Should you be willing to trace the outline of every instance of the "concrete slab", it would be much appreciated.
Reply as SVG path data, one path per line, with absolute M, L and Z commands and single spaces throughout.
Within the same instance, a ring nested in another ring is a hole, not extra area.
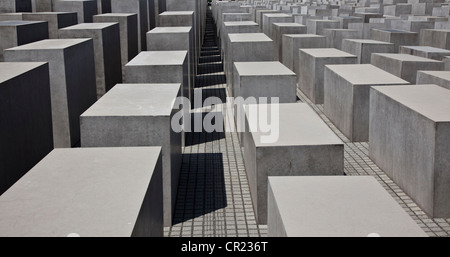
M 32 8 L 30 0 L 2 0 L 0 3 L 0 13 L 4 13 L 23 12 L 31 12 Z
M 307 24 L 307 32 L 308 34 L 312 34 L 323 35 L 323 30 L 326 29 L 339 29 L 340 27 L 340 22 L 335 20 L 322 20 L 308 19 Z
M 428 46 L 446 49 L 450 51 L 450 30 L 440 29 L 425 29 L 421 31 L 419 45 L 424 46 Z
M 401 46 L 400 49 L 400 53 L 404 54 L 408 54 L 426 58 L 442 61 L 445 56 L 450 56 L 450 50 L 426 46 Z
M 360 34 L 357 30 L 345 29 L 325 29 L 323 30 L 323 34 L 327 39 L 327 47 L 329 48 L 333 48 L 342 49 L 342 41 L 345 39 L 361 39 Z
M 272 39 L 274 40 L 275 48 L 276 48 L 275 55 L 275 60 L 277 60 L 281 61 L 282 53 L 282 38 L 284 34 L 306 34 L 307 29 L 305 25 L 303 25 L 296 23 L 272 23 Z
M 406 85 L 408 82 L 381 69 L 369 64 L 357 64 L 355 65 L 326 65 L 325 71 L 324 92 L 324 113 L 349 140 L 353 142 L 358 141 L 367 142 L 369 138 L 369 94 L 371 86 L 382 85 Z
M 267 13 L 262 15 L 262 26 L 261 31 L 269 37 L 274 40 L 272 29 L 272 24 L 275 23 L 293 23 L 294 21 L 293 16 L 289 14 L 281 13 Z
M 52 10 L 56 12 L 77 12 L 78 16 L 78 23 L 87 23 L 93 21 L 93 16 L 98 14 L 97 11 L 97 0 L 59 0 L 52 2 L 53 9 Z
M 357 30 L 361 39 L 370 39 L 371 29 L 375 29 L 386 28 L 387 25 L 384 23 L 351 23 L 348 25 L 348 29 L 350 29 Z
M 417 45 L 418 39 L 418 33 L 400 30 L 390 29 L 372 29 L 371 31 L 371 35 L 370 39 L 375 40 L 393 43 L 396 51 L 399 51 L 399 47 L 402 46 L 410 46 Z
M 364 176 L 290 177 L 269 177 L 269 205 L 268 237 L 367 237 L 372 234 L 376 234 L 382 237 L 428 237 L 416 223 L 392 198 L 389 194 L 377 181 L 374 177 Z M 351 218 L 348 217 L 348 213 L 352 213 Z
M 417 72 L 417 76 L 416 83 L 419 84 L 434 84 L 450 90 L 450 71 L 419 71 Z
M 371 58 L 372 53 L 394 53 L 395 49 L 394 44 L 386 42 L 374 40 L 366 39 L 346 39 L 342 41 L 342 50 L 349 53 L 356 55 L 358 59 L 358 64 L 370 64 Z
M 298 71 L 298 49 L 303 48 L 301 49 L 308 48 L 326 48 L 326 37 L 320 35 L 310 34 L 284 34 L 282 40 L 282 55 L 281 62 L 289 68 L 294 71 Z
M 42 21 L 46 21 L 48 24 L 49 39 L 58 39 L 58 31 L 59 29 L 67 27 L 78 24 L 77 12 L 38 12 L 36 13 L 23 13 L 23 20 Z
M 130 148 L 97 148 L 57 149 L 53 151 L 31 170 L 9 190 L 0 197 L 0 235 L 10 237 L 65 237 L 69 236 L 98 237 L 163 236 L 162 214 L 161 161 L 161 147 L 148 147 Z

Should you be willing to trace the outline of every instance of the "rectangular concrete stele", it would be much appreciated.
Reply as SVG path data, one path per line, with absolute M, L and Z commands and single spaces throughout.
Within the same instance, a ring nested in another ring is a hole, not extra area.
M 32 8 L 30 0 L 4 0 L 0 1 L 0 13 L 4 13 L 21 12 L 31 12 Z
M 384 23 L 351 23 L 348 25 L 348 29 L 350 29 L 357 30 L 359 33 L 361 39 L 370 39 L 371 35 L 371 29 L 381 29 L 386 28 L 387 25 Z
M 450 212 L 450 178 L 450 154 L 450 90 L 434 85 L 415 85 L 408 87 L 373 87 L 370 96 L 370 135 L 369 156 L 397 185 L 417 203 L 425 213 L 435 218 L 450 218 Z
M 58 33 L 59 29 L 71 26 L 78 24 L 77 12 L 39 12 L 37 13 L 23 13 L 23 20 L 43 21 L 47 21 L 48 23 L 49 39 L 58 39 L 59 37 Z
M 0 13 L 0 21 L 19 21 L 23 20 L 23 13 Z
M 450 50 L 450 30 L 438 29 L 425 29 L 421 31 L 420 36 L 420 40 L 419 45 L 424 46 L 430 46 Z
M 37 21 L 0 21 L 0 61 L 3 61 L 3 51 L 9 48 L 26 44 L 46 39 L 49 37 L 47 22 Z
M 5 56 L 5 61 L 12 62 L 22 61 L 37 62 L 48 62 L 49 66 L 50 84 L 54 146 L 58 148 L 65 148 L 74 146 L 79 143 L 80 136 L 79 127 L 79 116 L 90 106 L 96 101 L 96 92 L 93 39 L 50 39 L 8 49 L 4 52 Z
M 380 68 L 403 79 L 408 81 L 413 84 L 417 83 L 416 82 L 417 70 L 444 70 L 444 62 L 435 60 L 407 54 L 393 54 L 373 53 L 371 59 L 371 64 Z
M 58 0 L 53 2 L 53 11 L 58 12 L 78 12 L 78 22 L 82 23 L 93 22 L 93 16 L 98 14 L 97 9 L 97 0 Z
M 226 57 L 223 53 L 227 53 L 227 47 L 226 45 L 228 37 L 228 34 L 233 33 L 260 33 L 259 26 L 256 22 L 250 21 L 238 21 L 236 22 L 224 22 L 223 33 L 221 39 L 221 47 L 222 53 L 221 53 L 223 58 L 227 58 Z
M 145 36 L 148 31 L 148 9 L 147 0 L 111 0 L 111 5 L 112 13 L 133 13 L 138 15 L 138 52 L 146 50 L 146 36 Z
M 274 61 L 274 42 L 267 36 L 263 33 L 229 33 L 228 36 L 227 50 L 228 52 L 226 61 L 224 64 L 225 72 L 227 81 L 227 85 L 231 88 L 232 84 L 233 74 L 233 62 L 260 61 Z
M 33 13 L 38 12 L 52 12 L 53 8 L 53 0 L 29 0 L 31 1 L 32 11 Z
M 0 197 L 0 237 L 65 237 L 69 236 L 96 237 L 163 236 L 162 212 L 161 163 L 161 147 L 145 147 L 135 148 L 99 148 L 55 149 L 32 169 L 10 189 Z
M 188 88 L 188 95 L 185 96 L 192 100 L 194 96 L 195 74 L 195 65 L 194 48 L 195 48 L 193 35 L 193 31 L 192 27 L 158 27 L 153 29 L 147 33 L 147 49 L 150 51 L 173 51 L 184 50 L 188 51 L 188 66 L 189 82 L 187 86 Z
M 188 62 L 188 51 L 144 51 L 139 54 L 125 66 L 127 83 L 178 83 L 182 84 L 181 96 L 185 97 L 189 97 L 189 85 Z
M 421 57 L 442 61 L 444 57 L 449 56 L 450 56 L 450 50 L 426 46 L 400 46 L 400 53 L 404 54 L 408 54 Z
M 303 48 L 326 48 L 326 37 L 320 35 L 310 34 L 284 34 L 282 40 L 282 55 L 281 62 L 293 71 L 298 71 L 298 49 Z
M 324 78 L 324 113 L 349 140 L 353 142 L 367 142 L 369 134 L 369 90 L 371 86 L 384 85 L 405 85 L 410 83 L 385 71 L 370 64 L 356 64 L 354 65 L 326 65 Z
M 311 48 L 309 49 L 299 49 L 299 66 L 296 72 L 297 76 L 297 84 L 299 89 L 315 104 L 323 104 L 324 100 L 324 75 L 325 65 L 334 64 L 357 64 L 357 56 L 339 50 L 334 48 Z
M 112 13 L 111 12 L 111 0 L 97 0 L 98 14 Z
M 257 105 L 246 105 L 245 110 L 246 131 L 243 138 L 244 152 L 244 160 L 257 222 L 261 224 L 267 224 L 267 185 L 269 176 L 297 176 L 344 175 L 344 144 L 306 103 L 277 104 L 279 109 L 275 113 L 271 112 L 272 105 L 261 104 Z M 270 114 L 267 119 L 272 119 L 271 135 L 254 128 L 258 121 L 266 118 L 265 109 Z M 278 119 L 278 125 L 273 121 Z
M 37 62 L 30 63 L 26 62 L 13 63 L 7 62 L 0 62 L 0 121 L 0 153 L 0 195 L 4 192 L 22 176 L 53 149 L 53 138 L 52 129 L 49 76 L 48 73 L 49 68 L 47 63 Z
M 417 72 L 417 76 L 416 83 L 419 84 L 434 84 L 450 90 L 450 71 L 419 71 Z
M 372 29 L 371 32 L 371 38 L 369 39 L 393 43 L 396 51 L 400 51 L 398 47 L 408 45 L 406 46 L 417 45 L 418 37 L 418 33 L 400 30 L 388 29 Z
M 349 24 L 354 23 L 363 23 L 363 17 L 349 16 L 339 16 L 341 17 L 337 17 L 337 19 L 340 23 L 340 28 L 343 29 L 349 29 Z
M 269 177 L 268 216 L 268 237 L 365 237 L 370 236 L 393 237 L 427 237 L 426 233 L 415 222 L 377 181 L 373 176 L 367 176 L 286 177 Z
M 59 36 L 61 39 L 68 38 L 92 38 L 94 45 L 94 54 L 97 90 L 97 98 L 101 97 L 115 85 L 122 82 L 122 75 L 120 35 L 119 23 L 84 23 L 60 29 Z
M 296 87 L 295 74 L 285 66 L 279 62 L 234 62 L 234 75 L 232 92 L 234 97 L 243 97 L 245 100 L 249 97 L 255 97 L 258 101 L 259 97 L 268 98 L 268 104 L 271 97 L 277 97 L 279 103 L 296 103 Z
M 294 21 L 293 17 L 292 15 L 280 13 L 280 14 L 274 13 L 276 14 L 272 14 L 268 13 L 270 14 L 264 14 L 262 20 L 263 21 L 262 28 L 262 32 L 272 39 L 275 39 L 273 38 L 272 25 L 274 23 L 293 23 Z
M 383 16 L 383 14 L 381 13 L 358 13 L 358 12 L 354 14 L 356 17 L 360 17 L 363 18 L 363 23 L 369 23 L 371 18 L 382 18 Z
M 272 26 L 272 32 L 273 34 L 272 39 L 274 40 L 275 48 L 276 48 L 275 53 L 275 60 L 281 60 L 282 52 L 282 38 L 284 34 L 306 34 L 307 29 L 305 25 L 303 25 L 296 23 L 273 23 Z
M 94 22 L 98 23 L 99 22 L 115 22 L 119 23 L 120 37 L 120 44 L 122 71 L 122 80 L 125 80 L 125 73 L 124 68 L 126 64 L 138 54 L 139 39 L 138 34 L 138 18 L 137 14 L 129 13 L 110 13 L 106 14 L 96 15 L 93 18 Z
M 396 29 L 420 33 L 421 29 L 434 29 L 434 22 L 430 21 L 423 21 L 403 20 L 392 20 L 391 23 L 391 27 L 392 29 Z
M 339 29 L 340 27 L 340 22 L 335 20 L 319 20 L 309 19 L 307 22 L 307 32 L 308 34 L 312 34 L 323 35 L 323 30 L 326 29 Z
M 221 26 L 218 25 L 218 37 L 223 38 L 226 33 L 226 30 L 224 35 L 224 31 L 225 29 L 224 27 L 226 22 L 234 22 L 251 21 L 251 14 L 247 13 L 223 13 L 222 16 L 222 21 L 223 21 Z M 255 33 L 259 32 L 260 31 L 256 31 Z
M 345 39 L 361 39 L 360 34 L 357 30 L 345 29 L 325 29 L 323 30 L 323 34 L 327 39 L 327 47 L 329 48 L 333 48 L 342 49 L 342 41 Z
M 180 84 L 118 84 L 84 113 L 80 116 L 81 124 L 81 147 L 117 147 L 140 146 L 162 146 L 163 186 L 164 204 L 164 226 L 171 226 L 181 164 L 181 134 L 171 129 L 171 121 L 175 114 L 179 111 L 175 101 L 180 94 Z
M 400 4 L 384 6 L 384 15 L 391 16 L 410 15 L 412 12 L 412 4 L 408 4 L 400 3 Z
M 394 44 L 386 42 L 374 40 L 358 39 L 346 39 L 342 41 L 342 50 L 349 53 L 356 55 L 358 59 L 358 64 L 370 64 L 371 58 L 372 53 L 394 53 L 394 48 L 395 48 Z
M 262 30 L 263 19 L 263 15 L 266 14 L 272 13 L 270 14 L 276 13 L 280 13 L 280 11 L 274 10 L 256 10 L 256 18 L 255 22 L 257 22 Z

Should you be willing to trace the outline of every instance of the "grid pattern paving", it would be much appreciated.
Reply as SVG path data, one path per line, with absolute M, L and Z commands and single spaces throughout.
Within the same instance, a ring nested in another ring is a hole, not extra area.
M 267 235 L 267 225 L 257 225 L 251 199 L 242 153 L 236 133 L 231 128 L 234 124 L 231 116 L 226 114 L 232 112 L 229 106 L 223 105 L 221 111 L 213 110 L 211 106 L 202 107 L 192 110 L 192 121 L 197 118 L 201 121 L 211 111 L 217 115 L 215 121 L 224 120 L 225 132 L 190 132 L 186 134 L 186 145 L 183 152 L 182 168 L 179 185 L 173 226 L 165 228 L 165 236 L 174 237 L 225 237 L 255 237 Z M 429 236 L 450 236 L 450 219 L 430 219 L 368 156 L 368 142 L 358 142 L 354 143 L 344 136 L 323 113 L 323 105 L 315 105 L 300 91 L 298 91 L 299 102 L 304 102 L 308 103 L 345 144 L 344 162 L 346 175 L 356 176 L 361 175 L 367 175 L 374 176 L 380 183 Z M 224 103 L 227 97 L 226 82 L 216 37 L 215 25 L 210 13 L 208 11 L 205 38 L 200 57 L 195 93 L 197 100 L 203 100 L 210 96 L 219 97 Z

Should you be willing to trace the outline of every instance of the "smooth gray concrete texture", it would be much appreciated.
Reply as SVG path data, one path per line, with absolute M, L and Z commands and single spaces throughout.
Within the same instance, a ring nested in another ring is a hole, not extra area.
M 119 24 L 115 22 L 116 23 L 84 23 L 64 28 L 59 30 L 59 36 L 61 39 L 68 38 L 93 38 L 96 80 L 97 92 L 97 98 L 101 97 L 115 85 L 122 82 L 121 46 L 120 43 L 120 31 Z
M 4 61 L 3 51 L 9 48 L 26 44 L 46 39 L 49 37 L 48 28 L 47 22 L 37 21 L 0 21 L 0 61 Z
M 53 149 L 53 142 L 50 93 L 49 70 L 48 63 L 38 62 L 23 62 L 17 63 L 13 62 L 0 62 L 0 121 L 1 119 L 0 128 L 0 157 L 0 196 L 4 192 L 44 157 Z
M 450 51 L 450 30 L 440 29 L 425 29 L 421 31 L 419 45 L 424 46 L 428 46 L 446 49 Z
M 93 16 L 98 14 L 97 11 L 97 0 L 58 0 L 53 2 L 53 11 L 58 12 L 78 12 L 78 22 L 82 23 L 93 22 Z
M 112 13 L 133 13 L 137 14 L 138 22 L 138 53 L 146 50 L 146 36 L 145 36 L 148 31 L 148 11 L 147 0 L 129 0 L 125 1 L 121 0 L 111 0 L 111 5 Z
M 49 68 L 53 132 L 54 148 L 66 148 L 74 146 L 78 144 L 80 140 L 80 129 L 79 116 L 96 101 L 95 67 L 94 60 L 94 48 L 92 39 L 50 39 L 12 48 L 5 51 L 5 61 L 12 62 L 49 62 Z
M 53 10 L 52 4 L 53 0 L 31 0 L 32 12 L 52 12 Z
M 226 38 L 226 34 L 225 27 L 224 27 L 226 22 L 235 22 L 252 21 L 251 17 L 252 18 L 250 13 L 223 13 L 222 16 L 222 21 L 223 21 L 221 25 L 217 25 L 218 33 L 218 37 L 222 38 Z M 255 33 L 259 32 L 260 31 L 256 31 Z
M 324 36 L 312 34 L 285 34 L 282 38 L 282 55 L 281 62 L 293 71 L 298 71 L 298 60 L 299 62 L 298 53 L 298 49 L 303 48 L 301 49 L 308 48 L 326 48 L 326 37 Z
M 435 60 L 407 54 L 376 53 L 373 53 L 371 59 L 371 64 L 378 67 L 407 81 L 415 85 L 418 70 L 444 70 L 444 62 Z
M 434 85 L 416 85 L 408 87 L 373 87 L 370 96 L 370 135 L 369 156 L 386 174 L 416 202 L 425 213 L 434 218 L 450 218 L 450 204 L 448 200 L 450 196 L 449 178 L 450 164 L 449 154 L 450 144 L 450 90 Z
M 0 21 L 4 21 L 23 20 L 23 13 L 0 13 Z
M 399 47 L 402 46 L 412 46 L 417 45 L 418 39 L 418 33 L 400 30 L 388 29 L 372 29 L 371 31 L 371 35 L 370 39 L 375 40 L 393 43 L 395 47 L 395 51 L 399 52 Z
M 257 9 L 256 12 L 256 18 L 255 22 L 258 23 L 262 31 L 263 21 L 263 16 L 264 14 L 268 14 L 281 13 L 281 12 L 276 10 L 260 9 L 262 10 Z
M 269 177 L 268 182 L 269 193 L 268 200 L 268 237 L 366 237 L 370 234 L 377 234 L 381 237 L 428 237 L 417 224 L 401 207 L 379 183 L 373 176 L 313 176 L 291 177 L 285 176 L 283 177 Z M 352 218 L 347 217 L 352 212 Z
M 356 55 L 358 59 L 358 64 L 370 64 L 371 58 L 372 53 L 395 53 L 395 48 L 394 44 L 386 42 L 374 40 L 366 39 L 346 39 L 342 41 L 342 50 L 349 53 Z
M 182 139 L 181 134 L 174 131 L 171 127 L 171 120 L 179 110 L 175 103 L 175 99 L 180 96 L 181 84 L 118 84 L 84 113 L 80 116 L 82 138 L 81 143 L 82 147 L 118 147 L 141 146 L 162 146 L 162 155 L 164 211 L 164 226 L 171 226 L 177 191 L 178 181 L 181 165 L 181 150 Z
M 139 54 L 125 66 L 126 76 L 126 83 L 179 83 L 182 85 L 181 96 L 185 97 L 189 97 L 189 79 L 188 56 L 188 51 L 144 51 Z
M 363 18 L 363 22 L 361 23 L 369 23 L 371 18 L 382 18 L 383 16 L 383 14 L 381 13 L 362 13 L 356 12 L 354 15 L 354 16 Z
M 78 24 L 77 12 L 36 12 L 34 13 L 23 13 L 23 20 L 46 21 L 48 24 L 49 39 L 58 39 L 58 31 L 59 29 L 71 26 Z
M 0 13 L 5 13 L 24 12 L 31 12 L 32 10 L 31 1 L 29 0 L 2 0 L 0 3 Z
M 450 71 L 419 71 L 417 72 L 417 76 L 416 83 L 419 84 L 434 84 L 450 90 Z
M 275 48 L 276 48 L 275 53 L 275 60 L 280 60 L 281 62 L 282 50 L 282 39 L 284 34 L 306 34 L 307 29 L 305 25 L 303 25 L 296 23 L 273 23 L 272 26 L 272 34 L 273 32 L 272 39 L 274 40 Z
M 162 208 L 162 192 L 161 183 L 162 179 L 161 152 L 161 147 L 129 147 L 127 148 L 99 148 L 55 149 L 32 169 L 9 190 L 0 197 L 0 235 L 6 237 L 68 237 L 72 236 L 91 237 L 128 237 L 132 236 L 145 237 L 163 237 Z
M 340 28 L 343 29 L 349 29 L 349 24 L 356 23 L 360 23 L 362 24 L 364 20 L 363 17 L 351 16 L 339 16 L 341 17 L 336 17 L 336 21 L 337 19 L 340 23 Z
M 138 28 L 138 18 L 137 14 L 129 13 L 109 13 L 105 14 L 95 15 L 93 19 L 95 23 L 104 22 L 108 23 L 111 22 L 115 22 L 119 23 L 120 37 L 120 44 L 122 71 L 122 80 L 125 81 L 125 65 L 131 60 L 138 54 L 139 43 Z
M 434 7 L 438 8 L 442 6 L 442 4 L 438 2 L 424 2 L 422 3 L 414 3 L 412 6 L 412 15 L 418 15 L 416 16 L 423 15 L 432 15 Z
M 323 35 L 323 30 L 326 29 L 339 29 L 340 27 L 340 22 L 335 20 L 322 20 L 308 19 L 307 24 L 307 32 L 308 34 L 312 34 Z
M 263 14 L 262 21 L 262 32 L 272 39 L 274 39 L 272 29 L 272 24 L 275 23 L 293 23 L 294 21 L 293 16 L 288 14 L 282 13 L 278 14 L 276 13 L 272 14 L 270 13 L 268 14 Z
M 279 113 L 277 113 L 279 122 L 279 139 L 272 143 L 267 143 L 261 140 L 268 135 L 257 129 L 249 129 L 255 126 L 258 119 L 250 116 L 259 108 L 270 108 L 270 105 L 247 105 L 245 109 L 246 121 L 246 130 L 243 137 L 244 155 L 244 160 L 257 222 L 259 224 L 267 224 L 267 207 L 268 197 L 267 185 L 269 176 L 308 176 L 331 175 L 344 175 L 344 147 L 342 142 L 309 106 L 304 103 L 293 103 L 291 104 L 279 104 Z
M 370 39 L 371 29 L 375 29 L 386 28 L 386 24 L 384 23 L 351 23 L 348 25 L 348 29 L 350 29 L 357 30 L 361 39 Z
M 157 17 L 156 12 L 156 3 L 159 1 L 157 0 L 147 0 L 147 8 L 148 26 L 148 30 L 150 30 L 156 27 L 156 18 L 158 18 L 159 18 L 159 16 Z
M 233 62 L 264 61 L 274 61 L 274 42 L 267 36 L 263 33 L 229 33 L 228 36 L 227 50 L 228 52 L 227 57 L 224 61 L 224 65 L 227 83 L 228 87 L 231 88 L 232 87 L 233 73 Z
M 295 73 L 279 62 L 275 61 L 273 62 L 234 62 L 233 80 L 232 87 L 233 96 L 236 97 L 242 96 L 245 100 L 249 97 L 254 97 L 258 99 L 261 97 L 271 98 L 272 97 L 278 97 L 279 103 L 296 103 L 296 78 Z
M 430 21 L 426 21 L 408 20 L 392 20 L 391 23 L 391 28 L 394 29 L 409 31 L 413 32 L 420 33 L 421 29 L 434 29 L 434 22 Z
M 400 53 L 404 54 L 408 54 L 421 57 L 442 61 L 444 57 L 449 56 L 450 56 L 450 50 L 443 49 L 434 47 L 424 46 L 400 46 Z
M 97 13 L 100 14 L 111 13 L 112 11 L 111 4 L 111 0 L 97 0 L 97 5 L 98 9 Z
M 147 33 L 147 49 L 150 51 L 179 51 L 184 50 L 188 52 L 188 72 L 189 76 L 188 89 L 188 95 L 185 95 L 193 102 L 196 71 L 195 69 L 194 42 L 194 36 L 192 27 L 157 27 Z
M 369 95 L 371 86 L 384 85 L 405 85 L 410 83 L 385 71 L 370 64 L 356 64 L 354 65 L 326 65 L 324 78 L 324 113 L 349 140 L 353 142 L 367 142 L 369 138 Z
M 221 54 L 223 58 L 225 58 L 224 54 L 227 52 L 227 48 L 226 43 L 227 45 L 228 34 L 233 33 L 259 33 L 260 31 L 259 26 L 256 22 L 250 21 L 239 21 L 235 22 L 224 22 L 223 27 L 223 29 L 221 39 Z
M 357 64 L 357 56 L 334 48 L 312 48 L 310 49 L 299 49 L 299 64 L 297 72 L 296 70 L 298 87 L 314 104 L 323 104 L 324 100 L 324 75 L 325 65 L 334 64 Z
M 325 29 L 323 30 L 323 34 L 327 39 L 327 47 L 329 48 L 333 48 L 342 49 L 342 41 L 345 39 L 361 39 L 360 34 L 357 30 L 347 29 Z
M 408 15 L 412 14 L 412 4 L 400 3 L 397 4 L 384 6 L 384 15 L 391 16 L 395 16 Z

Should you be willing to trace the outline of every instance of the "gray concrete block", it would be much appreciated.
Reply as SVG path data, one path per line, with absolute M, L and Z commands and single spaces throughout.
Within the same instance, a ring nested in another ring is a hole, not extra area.
M 386 42 L 374 40 L 358 39 L 346 39 L 342 41 L 342 50 L 349 53 L 356 55 L 358 59 L 358 64 L 370 64 L 371 58 L 372 53 L 394 53 L 394 44 Z
M 428 46 L 446 49 L 450 51 L 450 30 L 436 29 L 425 29 L 421 31 L 420 36 L 420 40 L 419 45 L 424 46 Z
M 399 47 L 402 46 L 410 46 L 417 45 L 418 37 L 418 33 L 400 30 L 388 29 L 372 29 L 371 31 L 371 35 L 370 39 L 375 40 L 393 43 L 395 47 L 395 51 L 399 51 Z
M 276 48 L 275 55 L 275 60 L 281 60 L 282 52 L 282 39 L 284 34 L 306 34 L 307 29 L 305 25 L 303 25 L 296 23 L 273 23 L 272 26 L 272 35 L 273 33 L 272 39 L 274 40 L 275 48 Z
M 148 31 L 148 8 L 146 0 L 129 0 L 125 1 L 121 0 L 111 0 L 111 5 L 112 13 L 133 13 L 137 14 L 138 22 L 138 52 L 146 50 L 146 34 Z
M 307 32 L 308 34 L 312 34 L 323 35 L 323 30 L 326 29 L 339 29 L 340 27 L 340 22 L 335 20 L 320 20 L 308 19 L 307 24 Z
M 162 212 L 161 163 L 161 147 L 148 147 L 130 148 L 97 148 L 57 149 L 53 151 L 34 167 L 9 190 L 0 197 L 0 236 L 5 237 L 68 237 L 72 236 L 91 237 L 98 237 L 163 236 Z
M 351 16 L 339 16 L 341 17 L 336 17 L 336 21 L 337 19 L 340 23 L 340 28 L 343 29 L 349 29 L 349 25 L 353 23 L 362 23 L 364 22 L 364 18 L 363 17 Z
M 95 15 L 93 18 L 94 22 L 104 22 L 108 23 L 111 22 L 115 22 L 119 23 L 120 37 L 120 44 L 122 71 L 122 80 L 125 80 L 125 65 L 131 60 L 138 54 L 139 43 L 138 30 L 138 18 L 137 14 L 129 13 L 106 13 L 108 14 Z
M 417 76 L 416 83 L 419 84 L 434 84 L 450 90 L 450 71 L 419 71 L 417 72 Z
M 111 4 L 111 0 L 97 0 L 97 5 L 98 9 L 97 13 L 100 14 L 104 14 L 113 12 L 112 11 Z
M 255 118 L 256 111 L 267 110 L 271 105 L 247 105 L 245 112 L 247 127 L 244 138 L 244 160 L 257 222 L 261 224 L 267 224 L 267 211 L 268 193 L 267 188 L 269 176 L 307 176 L 330 175 L 344 175 L 344 146 L 342 142 L 309 106 L 304 103 L 294 103 L 292 104 L 279 104 L 279 111 L 271 115 L 273 120 L 276 116 L 279 122 L 279 126 L 275 125 L 272 129 L 271 133 L 278 128 L 279 136 L 277 140 L 273 142 L 267 141 L 267 134 L 257 129 L 253 129 L 264 113 Z
M 444 63 L 441 61 L 405 54 L 395 54 L 373 53 L 371 59 L 371 64 L 380 68 L 413 84 L 417 83 L 416 82 L 417 70 L 444 70 Z
M 81 23 L 93 22 L 93 16 L 98 14 L 97 11 L 97 0 L 58 0 L 53 2 L 53 11 L 58 12 L 77 12 L 78 16 L 78 22 Z
M 0 13 L 0 21 L 19 21 L 23 20 L 23 13 Z
M 52 12 L 53 10 L 52 4 L 53 0 L 31 0 L 32 12 Z
M 255 22 L 258 23 L 262 32 L 263 20 L 263 15 L 266 14 L 271 14 L 280 13 L 280 11 L 275 10 L 261 9 L 257 9 L 256 12 L 256 18 Z
M 26 44 L 42 40 L 47 39 L 49 35 L 47 22 L 27 21 L 2 21 L 0 24 L 0 61 L 4 60 L 3 51 L 9 48 Z
M 73 12 L 69 13 L 70 12 L 41 12 L 37 13 L 23 13 L 23 20 L 42 21 L 46 21 L 48 24 L 49 39 L 58 39 L 58 33 L 59 29 L 71 26 L 78 24 L 77 13 Z
M 31 12 L 32 10 L 31 1 L 29 0 L 2 0 L 0 3 L 0 13 L 5 13 L 24 12 Z
M 226 45 L 228 37 L 228 34 L 233 33 L 258 33 L 260 32 L 258 24 L 254 22 L 250 21 L 241 21 L 239 22 L 224 22 L 223 30 L 221 40 L 221 45 L 222 57 L 225 58 L 224 53 L 228 52 L 227 51 Z
M 373 176 L 360 176 L 294 177 L 286 176 L 284 177 L 269 177 L 268 195 L 268 237 L 367 237 L 374 234 L 383 237 L 427 237 L 427 235 L 378 182 Z
M 412 4 L 410 4 L 400 3 L 400 4 L 384 6 L 384 15 L 393 16 L 409 15 L 412 14 Z
M 49 68 L 47 63 L 37 62 L 29 63 L 25 62 L 21 63 L 0 62 L 0 118 L 1 122 L 0 127 L 0 157 L 0 195 L 10 187 L 53 149 L 53 140 L 50 95 Z
M 350 23 L 348 26 L 349 29 L 357 30 L 361 39 L 370 39 L 371 33 L 371 29 L 387 28 L 385 23 Z
M 297 84 L 299 89 L 315 104 L 323 104 L 324 100 L 324 75 L 325 65 L 334 64 L 357 64 L 357 56 L 339 50 L 334 48 L 312 48 L 310 49 L 299 49 L 299 66 L 296 72 L 297 76 Z
M 354 14 L 354 16 L 359 17 L 361 17 L 363 19 L 363 23 L 369 23 L 371 18 L 382 18 L 383 16 L 383 14 L 381 13 L 358 13 L 358 12 Z
M 384 85 L 406 85 L 408 82 L 385 71 L 370 64 L 358 64 L 354 65 L 326 65 L 325 71 L 324 92 L 324 113 L 349 140 L 353 142 L 367 142 L 369 139 L 369 94 L 371 86 Z
M 274 39 L 272 29 L 272 24 L 275 23 L 293 23 L 294 21 L 293 16 L 288 14 L 280 13 L 279 14 L 275 13 L 274 14 L 268 13 L 270 14 L 263 14 L 262 21 L 262 27 L 261 31 L 265 34 L 272 39 Z
M 409 195 L 412 199 L 425 213 L 435 218 L 450 218 L 450 192 L 449 181 L 450 161 L 449 157 L 450 145 L 450 118 L 448 110 L 450 109 L 450 90 L 434 85 L 415 85 L 406 87 L 399 86 L 391 87 L 373 87 L 370 96 L 370 135 L 369 156 L 405 193 Z
M 56 40 L 52 39 L 50 40 L 44 40 L 9 49 L 5 51 L 5 61 L 12 62 L 24 61 L 27 62 L 49 62 L 49 67 L 53 134 L 54 146 L 57 148 L 66 148 L 78 145 L 80 138 L 79 116 L 96 101 L 96 92 L 93 39 L 62 39 Z
M 171 226 L 175 203 L 181 164 L 181 134 L 174 131 L 171 126 L 171 120 L 179 110 L 175 102 L 176 98 L 180 96 L 181 84 L 118 84 L 90 108 L 81 115 L 81 143 L 83 147 L 118 147 L 141 146 L 162 146 L 162 152 L 163 188 L 164 218 L 164 226 Z
M 392 20 L 391 23 L 391 28 L 394 29 L 409 31 L 413 32 L 420 33 L 421 29 L 434 29 L 434 22 L 430 21 L 426 21 L 408 20 Z
M 357 30 L 345 29 L 325 29 L 323 30 L 323 34 L 327 39 L 327 47 L 329 48 L 333 48 L 342 49 L 342 41 L 345 39 L 361 39 L 360 34 Z
M 442 61 L 445 56 L 450 56 L 450 51 L 445 49 L 438 48 L 426 46 L 401 46 L 400 49 L 400 53 L 404 54 L 408 54 L 426 58 Z
M 120 29 L 118 23 L 83 23 L 58 30 L 60 39 L 69 38 L 92 38 L 94 46 L 94 54 L 97 92 L 97 98 L 101 97 L 115 85 L 122 82 L 121 46 L 120 43 Z
M 282 55 L 281 62 L 293 71 L 298 71 L 298 49 L 303 48 L 326 48 L 326 37 L 320 35 L 310 34 L 284 34 L 282 38 Z

